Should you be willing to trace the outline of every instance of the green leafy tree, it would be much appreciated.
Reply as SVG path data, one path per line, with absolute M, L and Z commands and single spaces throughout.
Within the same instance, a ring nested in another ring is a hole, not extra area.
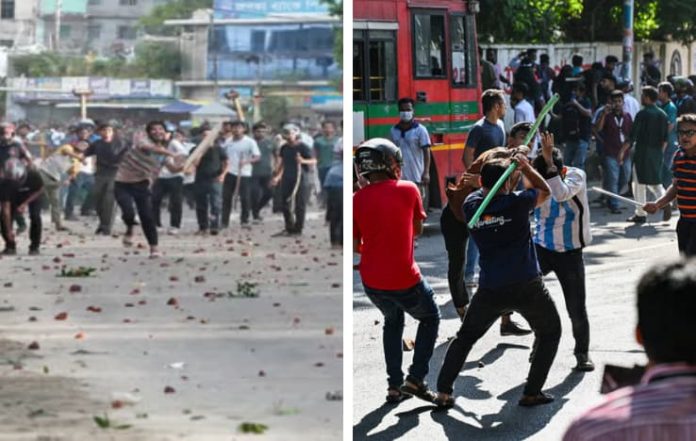
M 193 12 L 199 9 L 206 9 L 213 8 L 213 0 L 177 0 L 170 1 L 165 4 L 155 7 L 149 15 L 142 17 L 139 21 L 139 27 L 149 34 L 156 35 L 177 35 L 182 31 L 180 27 L 164 25 L 164 20 L 190 18 Z
M 260 103 L 260 109 L 263 120 L 273 128 L 278 128 L 287 119 L 288 111 L 288 107 L 287 98 L 280 96 L 267 96 L 269 97 L 264 97 Z
M 480 13 L 477 22 L 480 41 L 520 43 L 551 43 L 563 41 L 620 41 L 623 35 L 622 0 L 570 0 L 566 1 L 550 0 L 482 0 Z M 692 0 L 635 0 L 634 9 L 634 35 L 637 40 L 668 40 L 673 39 L 687 44 L 696 41 L 696 9 Z
M 182 68 L 182 59 L 180 51 L 175 45 L 158 42 L 146 42 L 136 46 L 135 52 L 136 56 L 135 61 L 135 68 L 142 76 L 150 78 L 162 78 L 177 79 L 180 77 Z

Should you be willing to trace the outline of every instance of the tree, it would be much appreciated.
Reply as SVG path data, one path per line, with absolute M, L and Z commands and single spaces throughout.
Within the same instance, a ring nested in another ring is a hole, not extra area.
M 177 79 L 180 77 L 182 68 L 182 58 L 179 50 L 175 45 L 158 42 L 146 42 L 137 45 L 135 50 L 136 58 L 134 63 L 137 71 L 143 76 L 149 78 L 160 78 Z
M 164 20 L 190 18 L 193 12 L 199 9 L 208 9 L 213 8 L 213 0 L 175 0 L 159 6 L 155 7 L 149 15 L 142 17 L 139 21 L 139 27 L 149 34 L 156 35 L 169 35 L 167 36 L 177 35 L 181 32 L 181 28 L 176 26 L 164 26 Z
M 287 119 L 288 113 L 288 107 L 287 98 L 280 96 L 267 96 L 269 97 L 264 97 L 260 103 L 260 109 L 263 120 L 272 127 L 277 128 Z
M 623 0 L 570 0 L 566 1 L 550 0 L 481 0 L 481 12 L 478 17 L 478 31 L 480 41 L 524 43 L 552 43 L 562 41 L 621 41 L 623 33 L 622 10 Z M 676 40 L 686 44 L 696 41 L 696 11 L 691 0 L 635 0 L 634 21 L 634 33 L 636 40 Z

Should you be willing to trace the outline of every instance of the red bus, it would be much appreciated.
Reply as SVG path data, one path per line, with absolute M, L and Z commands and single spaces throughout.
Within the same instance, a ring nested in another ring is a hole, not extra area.
M 374 137 L 389 137 L 389 129 L 399 121 L 397 102 L 400 97 L 411 97 L 416 101 L 415 110 L 416 119 L 428 128 L 432 143 L 431 182 L 429 194 L 430 206 L 441 207 L 445 197 L 444 191 L 447 180 L 452 180 L 463 171 L 462 156 L 468 130 L 481 116 L 480 102 L 481 90 L 479 75 L 475 15 L 478 11 L 478 1 L 447 0 L 354 0 L 353 70 L 354 130 L 355 144 Z

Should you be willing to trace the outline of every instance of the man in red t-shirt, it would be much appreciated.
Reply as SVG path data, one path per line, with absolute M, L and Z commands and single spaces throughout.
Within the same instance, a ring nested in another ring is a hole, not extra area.
M 354 193 L 353 235 L 355 252 L 361 253 L 360 274 L 366 295 L 384 315 L 383 340 L 388 379 L 388 389 L 387 402 L 396 403 L 413 395 L 431 402 L 436 397 L 424 382 L 436 340 L 440 320 L 438 308 L 433 299 L 433 291 L 421 275 L 418 267 L 414 260 L 414 240 L 416 235 L 422 233 L 423 221 L 426 217 L 418 188 L 414 183 L 400 180 L 402 159 L 400 151 L 391 141 L 381 138 L 375 138 L 365 142 L 357 149 L 355 158 L 359 174 L 368 180 L 370 184 Z M 402 369 L 402 341 L 405 311 L 419 322 L 413 360 L 405 383 Z

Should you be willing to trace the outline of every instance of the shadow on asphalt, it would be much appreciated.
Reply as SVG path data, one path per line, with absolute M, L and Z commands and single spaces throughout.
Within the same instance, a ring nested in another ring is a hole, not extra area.
M 582 373 L 573 372 L 568 374 L 562 382 L 550 388 L 544 390 L 555 396 L 555 401 L 547 405 L 530 408 L 524 408 L 517 405 L 517 400 L 521 397 L 523 385 L 516 386 L 495 398 L 506 400 L 505 406 L 498 413 L 479 416 L 472 412 L 466 411 L 459 405 L 447 412 L 434 410 L 431 415 L 433 420 L 442 426 L 447 439 L 474 439 L 478 441 L 507 439 L 522 440 L 534 435 L 548 424 L 555 414 L 559 412 L 568 400 L 566 396 L 581 382 L 584 377 Z M 468 424 L 452 416 L 453 411 L 476 420 L 477 425 Z

